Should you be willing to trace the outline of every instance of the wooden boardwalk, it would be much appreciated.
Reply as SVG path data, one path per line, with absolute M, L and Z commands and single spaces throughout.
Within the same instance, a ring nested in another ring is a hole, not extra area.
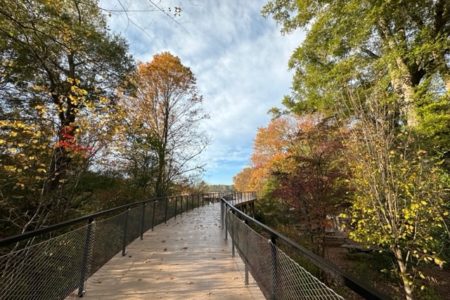
M 251 276 L 249 286 L 244 285 L 244 265 L 239 256 L 231 257 L 231 241 L 223 241 L 223 234 L 220 228 L 220 203 L 215 203 L 189 212 L 171 219 L 167 223 L 156 226 L 154 231 L 145 232 L 143 240 L 137 239 L 128 246 L 126 256 L 118 254 L 106 264 L 87 281 L 85 298 L 90 299 L 260 299 L 265 299 Z

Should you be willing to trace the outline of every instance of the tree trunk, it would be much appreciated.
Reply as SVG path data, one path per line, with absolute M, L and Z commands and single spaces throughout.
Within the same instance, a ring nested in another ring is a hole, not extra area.
M 167 191 L 166 176 L 166 163 L 167 158 L 166 156 L 168 140 L 169 129 L 170 107 L 170 97 L 166 94 L 163 105 L 164 111 L 164 115 L 162 138 L 162 144 L 158 154 L 159 157 L 158 176 L 156 184 L 156 197 L 162 197 L 166 196 Z
M 72 160 L 66 147 L 74 143 L 76 134 L 74 124 L 77 114 L 78 104 L 74 104 L 70 99 L 71 92 L 73 84 L 65 83 L 58 89 L 53 82 L 53 76 L 49 73 L 50 81 L 52 82 L 51 89 L 52 98 L 53 102 L 59 111 L 58 116 L 60 123 L 60 128 L 58 134 L 58 143 L 53 156 L 50 167 L 50 176 L 47 184 L 45 190 L 46 193 L 56 190 L 60 185 L 61 179 L 65 179 L 68 168 Z M 75 62 L 74 53 L 71 52 L 67 54 L 67 58 L 69 69 L 67 76 L 73 80 L 75 80 Z M 65 109 L 63 104 L 64 100 L 67 106 Z
M 445 76 L 444 74 L 444 80 L 447 93 L 449 93 L 450 95 L 450 74 L 446 74 Z
M 413 286 L 411 280 L 409 279 L 407 267 L 402 254 L 401 250 L 397 248 L 395 248 L 391 251 L 393 251 L 398 266 L 401 279 L 402 279 L 403 287 L 405 294 L 405 299 L 409 300 L 413 300 Z
M 397 70 L 391 72 L 392 82 L 394 89 L 397 93 L 403 100 L 401 111 L 407 121 L 407 126 L 414 127 L 418 125 L 417 114 L 415 109 L 414 100 L 414 89 L 412 81 L 412 76 L 409 71 L 406 65 L 400 57 L 396 58 Z
M 411 73 L 403 58 L 398 54 L 394 62 L 388 64 L 388 71 L 391 78 L 391 82 L 395 92 L 402 99 L 401 108 L 401 113 L 405 117 L 408 126 L 413 127 L 417 126 L 418 123 L 417 116 L 414 105 L 414 86 Z M 390 29 L 386 20 L 380 19 L 378 23 L 378 30 L 382 38 L 386 48 L 394 52 L 402 48 L 404 48 L 403 43 L 397 43 Z
M 164 185 L 165 179 L 164 181 L 165 175 L 165 151 L 160 151 L 158 155 L 158 161 L 159 159 L 158 166 L 158 172 L 157 177 L 155 190 L 156 194 L 156 197 L 161 197 L 165 196 L 165 189 Z
M 44 190 L 46 194 L 47 194 L 57 189 L 60 185 L 62 179 L 66 178 L 66 172 L 71 161 L 69 154 L 65 148 L 64 144 L 57 146 L 54 152 L 50 166 L 49 178 Z M 60 132 L 58 139 L 60 143 L 66 141 L 63 133 L 64 127 Z

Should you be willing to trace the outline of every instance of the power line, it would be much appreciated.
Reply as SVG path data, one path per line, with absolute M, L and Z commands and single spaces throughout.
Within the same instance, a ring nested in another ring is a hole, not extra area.
M 148 0 L 149 3 L 160 11 L 168 17 L 175 23 L 188 33 L 189 33 L 185 27 L 180 23 L 172 16 L 169 14 L 159 6 L 152 1 L 153 0 Z
M 148 37 L 151 39 L 153 38 L 146 30 L 135 22 L 128 13 L 135 13 L 154 12 L 158 12 L 158 11 L 162 13 L 166 16 L 172 21 L 183 29 L 186 33 L 190 32 L 179 22 L 170 14 L 164 9 L 153 1 L 151 0 L 147 0 L 148 2 L 153 8 L 147 9 L 130 9 L 123 4 L 121 0 L 117 0 L 117 3 L 120 5 L 121 9 L 114 8 L 110 9 L 104 7 L 100 7 L 100 9 L 106 12 L 113 13 L 124 13 L 127 19 L 127 26 L 125 30 L 128 30 L 130 23 L 141 31 Z M 182 8 L 176 7 L 175 10 L 175 14 L 180 14 Z
M 136 9 L 111 9 L 101 8 L 100 6 L 100 9 L 108 12 L 117 13 L 124 13 L 147 12 L 154 12 L 159 11 L 156 9 L 144 9 L 140 10 Z
M 127 18 L 127 26 L 125 30 L 126 31 L 127 31 L 130 23 L 130 18 L 128 14 L 125 10 L 125 8 L 121 2 L 120 0 L 117 0 L 119 4 L 125 12 L 125 14 Z

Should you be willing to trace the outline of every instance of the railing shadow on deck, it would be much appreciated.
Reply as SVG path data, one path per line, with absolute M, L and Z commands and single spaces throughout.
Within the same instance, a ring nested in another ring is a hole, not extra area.
M 143 233 L 149 230 L 153 230 L 155 226 L 195 208 L 217 201 L 223 197 L 229 199 L 234 198 L 223 193 L 208 193 L 204 194 L 173 196 L 132 203 L 57 224 L 44 228 L 0 240 L 0 298 L 5 299 L 63 299 L 77 289 L 78 296 L 82 297 L 85 292 L 85 281 L 94 273 L 114 256 L 120 252 L 126 256 L 126 247 L 137 238 L 143 239 Z
M 346 297 L 369 299 L 389 299 L 389 297 L 371 287 L 368 283 L 364 282 L 345 272 L 331 262 L 326 260 L 303 247 L 289 238 L 260 222 L 254 218 L 254 201 L 257 196 L 253 193 L 236 193 L 229 197 L 222 197 L 221 202 L 221 221 L 224 232 L 224 239 L 228 241 L 228 234 L 231 238 L 232 256 L 235 256 L 236 249 L 245 264 L 245 284 L 248 284 L 249 271 L 267 299 L 345 299 L 341 295 L 343 291 Z M 321 273 L 327 275 L 333 279 L 333 287 L 338 286 L 342 287 L 337 292 L 320 280 L 308 270 L 307 265 L 312 266 Z

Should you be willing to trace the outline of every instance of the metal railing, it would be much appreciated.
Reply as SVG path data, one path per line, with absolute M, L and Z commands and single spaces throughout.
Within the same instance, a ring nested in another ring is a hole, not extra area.
M 143 233 L 168 220 L 195 208 L 224 197 L 224 193 L 209 193 L 207 194 L 186 195 L 152 199 L 125 205 L 22 234 L 0 240 L 0 299 L 62 299 L 78 289 L 78 296 L 83 296 L 85 292 L 85 280 L 119 252 L 126 256 L 126 246 L 139 237 L 143 240 Z
M 287 237 L 253 218 L 240 209 L 238 209 L 257 198 L 237 193 L 233 195 L 233 199 L 221 198 L 221 217 L 222 227 L 225 232 L 225 241 L 230 234 L 232 245 L 232 253 L 234 257 L 236 248 L 245 265 L 245 283 L 248 284 L 248 272 L 250 272 L 266 298 L 271 299 L 344 299 L 344 297 L 321 281 L 297 261 L 301 261 L 314 266 L 322 272 L 332 275 L 334 281 L 338 281 L 340 285 L 348 288 L 363 298 L 368 299 L 390 299 L 386 296 L 377 291 L 365 283 L 344 272 L 332 263 L 313 253 Z M 279 247 L 281 243 L 290 248 L 289 255 Z

